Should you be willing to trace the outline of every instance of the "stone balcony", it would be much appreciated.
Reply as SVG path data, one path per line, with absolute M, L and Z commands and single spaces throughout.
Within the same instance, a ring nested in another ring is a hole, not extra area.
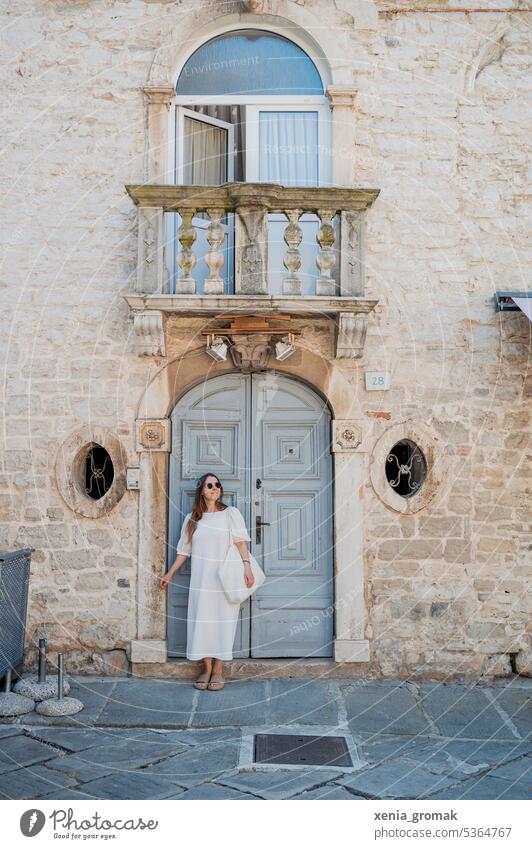
M 378 189 L 355 188 L 287 187 L 277 184 L 253 183 L 229 183 L 221 186 L 127 185 L 126 189 L 138 208 L 138 262 L 135 289 L 124 295 L 133 313 L 135 349 L 139 354 L 165 355 L 165 317 L 169 314 L 206 318 L 206 324 L 223 314 L 268 319 L 295 317 L 325 318 L 335 323 L 335 357 L 360 358 L 364 345 L 368 316 L 379 301 L 364 298 L 364 213 L 379 194 Z M 304 287 L 301 274 L 303 229 L 311 214 L 315 223 L 315 271 L 310 282 L 307 271 Z M 282 222 L 284 246 L 277 276 L 283 271 L 282 282 L 273 293 L 271 283 L 272 215 Z M 198 214 L 202 214 L 203 258 L 207 271 L 198 286 Z M 230 237 L 232 241 L 231 279 L 222 275 Z M 221 224 L 231 220 L 231 230 Z

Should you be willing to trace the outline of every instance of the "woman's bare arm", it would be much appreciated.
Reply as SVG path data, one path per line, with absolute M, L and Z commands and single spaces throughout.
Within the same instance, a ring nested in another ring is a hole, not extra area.
M 169 571 L 161 578 L 160 583 L 160 588 L 165 588 L 171 579 L 173 575 L 183 564 L 187 560 L 189 555 L 182 554 L 178 554 L 176 558 Z

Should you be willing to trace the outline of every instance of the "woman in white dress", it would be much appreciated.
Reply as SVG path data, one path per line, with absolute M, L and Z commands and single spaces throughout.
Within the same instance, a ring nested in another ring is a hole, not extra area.
M 191 571 L 187 618 L 187 658 L 191 660 L 203 659 L 204 668 L 194 685 L 198 689 L 220 690 L 224 687 L 223 662 L 231 659 L 240 606 L 229 602 L 218 579 L 218 568 L 225 558 L 230 542 L 234 543 L 242 556 L 245 581 L 249 588 L 255 583 L 246 542 L 250 540 L 242 514 L 237 508 L 224 504 L 222 484 L 216 475 L 207 473 L 198 480 L 192 511 L 185 517 L 176 551 L 177 556 L 170 569 L 160 581 L 161 588 L 167 587 L 173 575 L 191 555 Z

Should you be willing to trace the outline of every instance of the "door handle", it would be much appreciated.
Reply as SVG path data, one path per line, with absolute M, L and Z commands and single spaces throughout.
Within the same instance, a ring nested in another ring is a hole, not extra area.
M 268 522 L 262 522 L 260 514 L 256 518 L 255 527 L 256 525 L 256 544 L 261 544 L 261 540 L 262 536 L 261 528 L 264 526 L 268 526 L 271 524 Z

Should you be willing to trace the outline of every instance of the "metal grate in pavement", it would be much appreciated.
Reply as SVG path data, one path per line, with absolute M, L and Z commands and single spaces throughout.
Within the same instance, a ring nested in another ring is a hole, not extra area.
M 254 735 L 254 750 L 253 763 L 262 764 L 312 765 L 319 766 L 352 767 L 353 763 L 345 737 L 341 736 L 292 734 L 259 733 Z

